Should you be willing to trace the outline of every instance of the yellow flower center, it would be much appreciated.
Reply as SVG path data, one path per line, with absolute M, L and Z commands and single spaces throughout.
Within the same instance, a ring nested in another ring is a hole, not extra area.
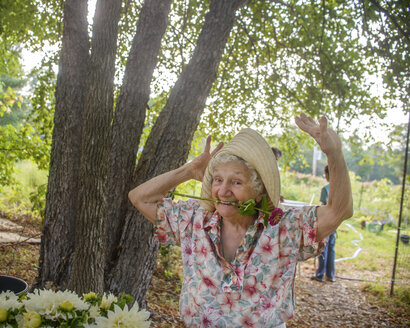
M 91 293 L 83 294 L 83 296 L 85 301 L 97 299 L 97 295 L 93 292 L 89 292 Z
M 40 327 L 41 323 L 41 318 L 39 314 L 34 312 L 28 312 L 24 314 L 24 327 L 27 328 L 36 328 Z
M 65 301 L 61 303 L 59 307 L 61 307 L 59 308 L 65 311 L 69 311 L 68 312 L 72 310 L 73 310 L 74 307 L 72 303 L 68 301 Z
M 8 311 L 6 309 L 2 308 L 0 308 L 0 322 L 5 322 L 7 319 L 8 315 Z

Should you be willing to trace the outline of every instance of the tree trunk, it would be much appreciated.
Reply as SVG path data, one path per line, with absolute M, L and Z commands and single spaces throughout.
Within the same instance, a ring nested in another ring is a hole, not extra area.
M 215 0 L 210 3 L 210 8 L 205 18 L 205 23 L 198 39 L 196 48 L 190 61 L 183 71 L 172 91 L 169 99 L 150 134 L 137 167 L 136 176 L 133 182 L 136 186 L 150 178 L 181 165 L 186 161 L 190 147 L 191 140 L 196 129 L 208 95 L 216 76 L 218 67 L 226 42 L 234 23 L 236 10 L 247 1 L 243 0 Z M 123 291 L 132 295 L 141 306 L 145 306 L 145 297 L 156 261 L 156 254 L 159 246 L 153 237 L 154 227 L 134 209 L 129 206 L 120 244 L 118 261 L 112 271 L 108 283 L 109 289 L 116 293 Z
M 75 220 L 78 214 L 78 178 L 80 162 L 82 115 L 84 103 L 89 48 L 87 14 L 87 2 L 82 0 L 66 0 L 64 8 L 64 22 L 62 44 L 56 92 L 56 102 L 54 122 L 53 138 L 46 204 L 39 263 L 39 274 L 35 287 L 43 288 L 50 280 L 55 285 L 65 287 L 71 276 L 71 259 L 74 247 L 74 232 Z
M 127 63 L 122 88 L 117 103 L 113 126 L 113 137 L 110 158 L 110 170 L 108 180 L 109 191 L 107 195 L 108 208 L 107 231 L 107 249 L 106 276 L 110 276 L 110 271 L 117 258 L 117 253 L 127 210 L 128 200 L 127 196 L 131 186 L 141 134 L 144 126 L 145 114 L 150 92 L 150 84 L 160 48 L 162 37 L 166 29 L 170 7 L 172 0 L 147 0 L 143 5 Z
M 109 151 L 111 143 L 111 124 L 113 113 L 113 92 L 116 51 L 118 32 L 118 24 L 121 12 L 121 0 L 98 0 L 94 19 L 93 34 L 83 121 L 81 162 L 79 178 L 79 216 L 76 222 L 75 239 L 75 253 L 73 259 L 73 279 L 71 289 L 80 294 L 91 291 L 102 294 L 104 288 L 104 266 L 105 244 L 106 191 Z

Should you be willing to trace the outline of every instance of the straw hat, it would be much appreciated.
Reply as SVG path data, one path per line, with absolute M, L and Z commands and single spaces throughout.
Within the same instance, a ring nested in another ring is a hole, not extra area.
M 257 132 L 249 128 L 247 128 L 242 130 L 213 157 L 217 157 L 225 153 L 231 154 L 241 158 L 246 161 L 254 167 L 260 176 L 267 192 L 269 206 L 271 211 L 278 206 L 280 195 L 280 179 L 276 159 L 271 148 L 264 138 Z M 211 193 L 211 174 L 208 166 L 205 171 L 202 184 L 201 197 L 212 198 Z M 201 200 L 201 206 L 208 211 L 214 211 L 215 207 L 213 202 Z

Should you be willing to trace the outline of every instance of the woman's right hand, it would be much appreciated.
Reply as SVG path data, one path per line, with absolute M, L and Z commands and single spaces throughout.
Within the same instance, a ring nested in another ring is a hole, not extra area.
M 210 153 L 211 140 L 211 136 L 208 136 L 206 142 L 205 148 L 203 153 L 197 157 L 187 164 L 185 165 L 188 165 L 193 175 L 193 178 L 199 181 L 202 181 L 205 171 L 206 168 L 210 160 L 223 146 L 223 142 L 220 142 L 215 149 L 211 152 Z

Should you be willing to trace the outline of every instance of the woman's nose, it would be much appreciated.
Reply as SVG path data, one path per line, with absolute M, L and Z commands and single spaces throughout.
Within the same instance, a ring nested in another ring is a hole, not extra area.
M 219 190 L 218 192 L 220 196 L 232 195 L 231 194 L 230 184 L 226 183 L 228 182 L 223 182 L 220 186 Z

